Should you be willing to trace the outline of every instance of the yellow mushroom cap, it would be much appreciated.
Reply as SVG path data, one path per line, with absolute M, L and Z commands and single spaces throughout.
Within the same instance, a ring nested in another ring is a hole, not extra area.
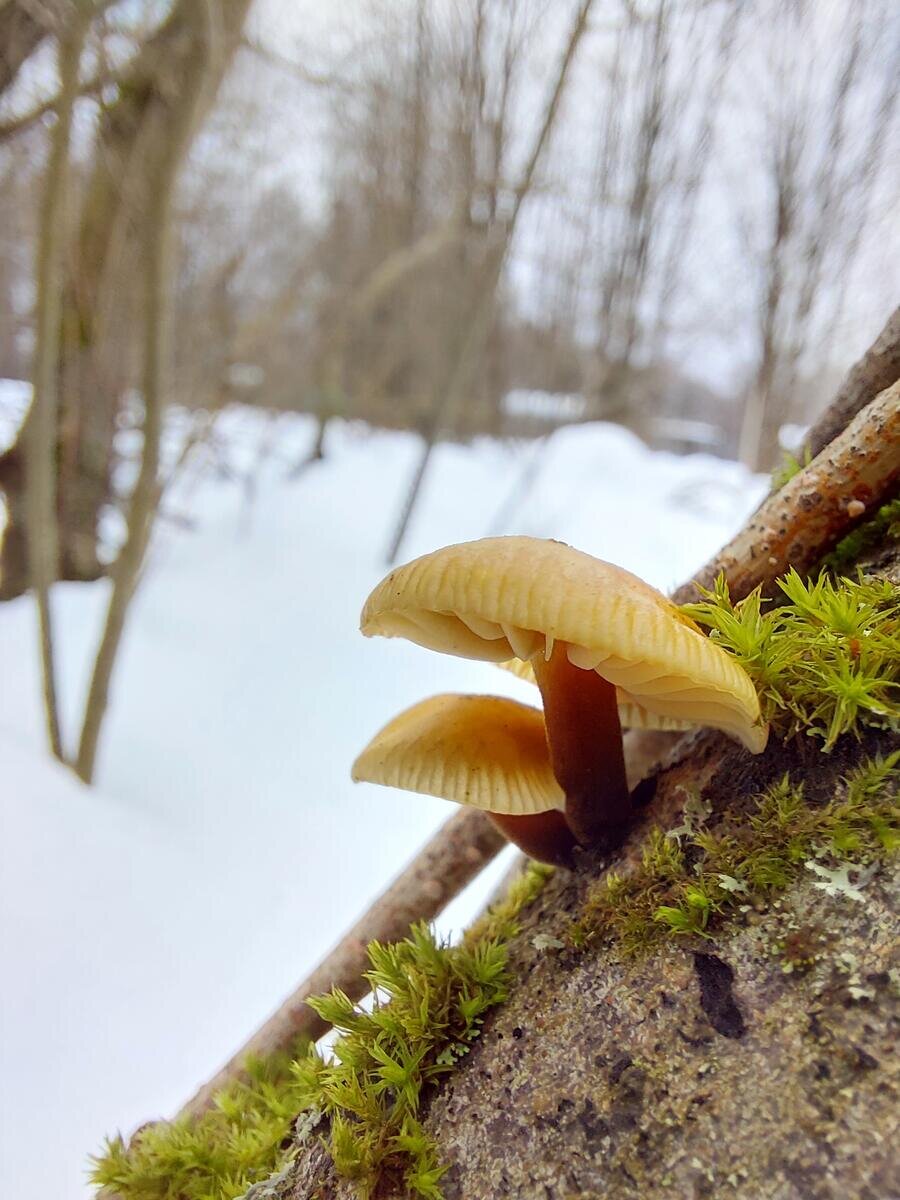
M 352 779 L 428 794 L 493 813 L 524 816 L 565 808 L 565 797 L 553 774 L 545 734 L 543 715 L 539 710 L 502 697 L 444 694 L 427 699 L 400 713 L 374 737 L 353 764 Z
M 638 724 L 651 725 L 662 719 L 717 728 L 738 738 L 754 753 L 764 749 L 768 729 L 760 724 L 759 700 L 750 678 L 733 658 L 709 639 L 663 595 L 630 572 L 555 541 L 521 537 L 498 537 L 446 547 L 394 570 L 373 591 L 362 610 L 361 631 L 368 636 L 404 637 L 428 648 L 450 654 L 499 663 L 551 653 L 555 642 L 565 642 L 569 659 L 577 667 L 594 670 L 616 687 L 620 705 L 634 705 Z

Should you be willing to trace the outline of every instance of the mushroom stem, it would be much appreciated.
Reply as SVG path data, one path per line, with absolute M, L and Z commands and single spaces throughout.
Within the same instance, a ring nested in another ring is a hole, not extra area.
M 573 867 L 572 853 L 576 844 L 576 839 L 564 814 L 560 810 L 552 809 L 538 814 L 519 815 L 488 813 L 490 819 L 506 838 L 532 859 L 557 866 Z
M 625 771 L 621 729 L 614 686 L 594 671 L 578 668 L 569 661 L 566 643 L 557 643 L 548 661 L 540 653 L 530 659 L 543 697 L 546 729 L 553 771 L 566 796 L 566 818 L 575 838 L 584 845 L 595 844 L 610 826 L 620 825 L 628 819 L 631 809 Z

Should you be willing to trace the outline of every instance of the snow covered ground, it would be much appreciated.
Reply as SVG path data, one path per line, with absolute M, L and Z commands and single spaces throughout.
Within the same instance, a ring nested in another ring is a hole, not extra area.
M 350 784 L 348 766 L 369 735 L 402 707 L 440 689 L 524 694 L 525 685 L 487 665 L 435 656 L 406 643 L 362 640 L 356 629 L 360 604 L 384 570 L 381 557 L 418 448 L 415 438 L 338 425 L 329 431 L 326 459 L 289 484 L 284 476 L 311 442 L 311 422 L 233 410 L 220 427 L 233 469 L 226 478 L 210 458 L 168 503 L 120 660 L 95 790 L 83 788 L 43 753 L 33 607 L 26 599 L 0 606 L 0 753 L 4 784 L 0 798 L 0 1172 L 5 1194 L 21 1200 L 72 1200 L 86 1195 L 85 1162 L 105 1133 L 172 1112 L 244 1041 L 450 812 L 440 801 Z M 542 449 L 487 442 L 439 448 L 404 553 L 405 558 L 450 542 L 506 531 L 557 537 L 629 568 L 664 589 L 682 580 L 737 527 L 765 490 L 763 481 L 715 458 L 656 455 L 620 428 L 600 424 L 561 431 Z M 55 596 L 66 729 L 73 735 L 107 590 L 100 585 L 58 587 Z M 465 923 L 503 867 L 501 862 L 445 915 L 440 927 L 449 931 Z M 233 476 L 261 459 L 255 496 Z

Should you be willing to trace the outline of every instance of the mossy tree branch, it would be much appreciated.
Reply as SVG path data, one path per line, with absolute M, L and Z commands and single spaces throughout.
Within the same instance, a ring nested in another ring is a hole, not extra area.
M 388 890 L 313 973 L 292 995 L 282 1007 L 206 1086 L 181 1110 L 181 1115 L 204 1111 L 216 1090 L 240 1075 L 242 1063 L 248 1053 L 284 1048 L 298 1032 L 318 1036 L 323 1032 L 315 1015 L 303 1007 L 306 997 L 336 985 L 356 999 L 361 993 L 359 980 L 365 961 L 362 949 L 365 939 L 383 939 L 383 907 L 392 890 Z M 496 854 L 502 844 L 498 842 L 490 854 L 479 853 L 480 865 L 468 874 L 465 860 L 471 861 L 473 845 L 466 840 L 482 836 L 486 821 L 476 822 L 477 813 L 464 811 L 446 824 L 393 887 L 402 884 L 409 922 L 434 916 L 446 902 Z M 632 733 L 626 737 L 625 749 L 630 778 L 638 780 L 663 759 L 679 735 Z M 732 591 L 735 599 L 746 594 L 761 580 L 754 575 L 762 566 L 758 555 L 753 552 L 753 540 L 738 536 L 747 560 L 733 559 L 748 585 L 745 592 Z M 441 861 L 444 880 L 460 878 L 459 888 L 447 892 L 441 906 L 435 907 L 432 887 L 434 862 Z M 694 583 L 687 583 L 674 596 L 680 603 L 698 598 Z M 802 474 L 790 495 L 796 498 L 805 494 Z M 890 395 L 882 406 L 891 415 Z M 893 403 L 893 422 L 896 429 L 896 403 Z M 883 471 L 885 461 L 879 457 L 879 471 Z M 857 423 L 863 427 L 868 418 L 864 417 Z M 352 963 L 352 970 L 345 974 L 345 968 Z

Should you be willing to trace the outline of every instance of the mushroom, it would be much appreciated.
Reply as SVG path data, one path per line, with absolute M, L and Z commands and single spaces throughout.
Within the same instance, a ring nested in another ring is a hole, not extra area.
M 401 713 L 380 731 L 358 757 L 352 767 L 352 779 L 433 795 L 485 811 L 506 837 L 532 858 L 555 864 L 570 864 L 575 840 L 564 815 L 565 795 L 553 774 L 541 711 L 502 697 L 445 694 L 426 699 Z
M 367 636 L 403 637 L 436 651 L 499 663 L 517 659 L 530 667 L 542 694 L 551 766 L 565 797 L 565 817 L 579 843 L 593 845 L 609 827 L 624 823 L 631 809 L 622 749 L 620 710 L 642 728 L 706 724 L 734 736 L 755 754 L 763 749 L 767 739 L 754 686 L 744 670 L 662 594 L 629 572 L 556 541 L 522 537 L 498 537 L 446 547 L 392 571 L 371 593 L 362 612 L 361 631 Z

